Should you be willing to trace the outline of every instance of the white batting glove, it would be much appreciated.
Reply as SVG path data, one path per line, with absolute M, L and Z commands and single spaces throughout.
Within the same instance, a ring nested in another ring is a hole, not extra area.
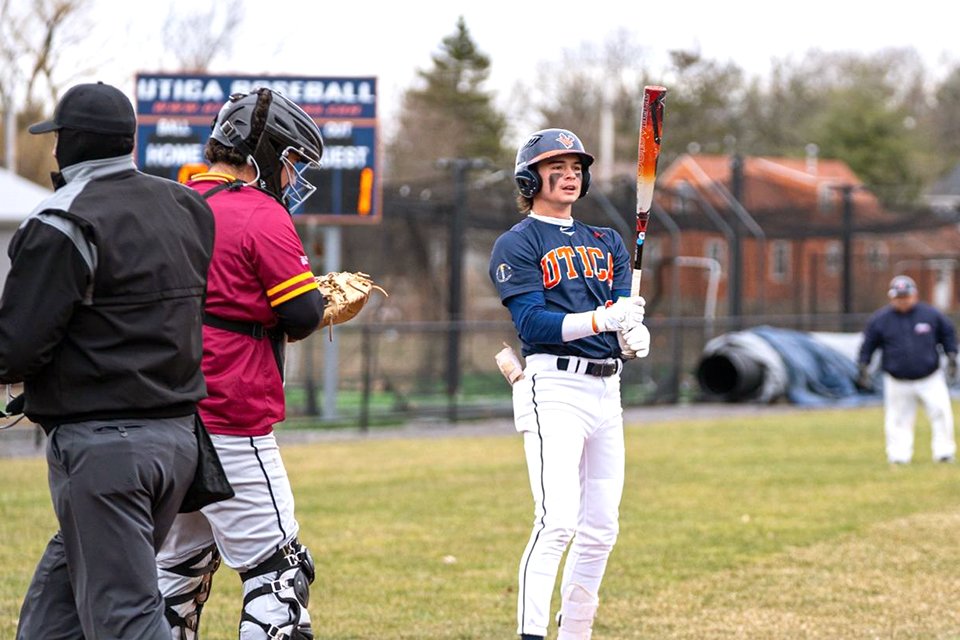
M 626 342 L 624 338 L 623 332 L 617 332 L 617 337 L 621 351 L 621 358 L 624 360 L 631 360 L 637 358 L 636 352 L 630 349 Z
M 593 316 L 594 328 L 597 334 L 608 331 L 626 331 L 642 323 L 645 313 L 645 301 L 642 296 L 622 297 L 610 306 L 602 306 L 597 308 Z
M 618 332 L 618 340 L 621 346 L 622 355 L 624 359 L 643 358 L 649 354 L 651 338 L 648 328 L 641 323 L 625 331 Z

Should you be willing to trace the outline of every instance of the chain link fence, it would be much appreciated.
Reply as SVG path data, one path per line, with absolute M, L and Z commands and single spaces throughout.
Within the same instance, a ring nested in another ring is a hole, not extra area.
M 455 421 L 512 415 L 510 387 L 499 372 L 493 357 L 505 344 L 520 348 L 511 322 L 409 323 L 347 324 L 336 328 L 331 344 L 325 331 L 288 347 L 287 380 L 288 422 L 291 426 L 324 424 L 367 428 L 416 420 Z M 626 363 L 622 376 L 622 394 L 624 407 L 697 402 L 704 399 L 695 377 L 705 343 L 722 333 L 763 326 L 809 332 L 859 332 L 868 320 L 870 313 L 853 314 L 779 315 L 711 318 L 689 317 L 648 317 L 646 321 L 653 339 L 649 357 Z M 325 360 L 332 352 L 336 354 L 335 392 L 324 387 Z M 323 406 L 332 397 L 336 407 Z

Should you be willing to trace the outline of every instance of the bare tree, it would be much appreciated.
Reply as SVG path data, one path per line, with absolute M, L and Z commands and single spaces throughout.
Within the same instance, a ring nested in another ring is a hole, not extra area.
M 612 154 L 612 158 L 604 158 L 605 162 L 618 161 L 629 171 L 636 162 L 637 129 L 644 85 L 648 75 L 645 64 L 644 49 L 637 43 L 635 35 L 624 29 L 612 31 L 601 44 L 581 43 L 576 49 L 564 49 L 561 59 L 541 63 L 537 77 L 535 109 L 539 117 L 535 126 L 568 128 L 576 132 L 584 140 L 584 144 L 596 154 L 601 151 L 601 137 L 611 136 L 606 151 Z M 615 171 L 617 167 L 609 165 L 600 168 Z M 612 132 L 608 118 L 612 113 Z
M 25 121 L 40 118 L 46 105 L 55 103 L 70 74 L 66 67 L 72 66 L 77 73 L 76 60 L 64 65 L 64 55 L 81 41 L 88 31 L 84 16 L 92 0 L 31 0 L 28 4 L 11 0 L 0 0 L 0 107 L 3 111 L 6 125 L 3 129 L 6 167 L 19 166 L 21 175 L 41 182 L 51 162 L 46 152 L 38 152 L 38 145 L 29 143 L 18 134 Z M 19 144 L 16 153 L 13 137 Z
M 208 12 L 183 14 L 171 9 L 163 28 L 164 47 L 175 59 L 178 71 L 194 73 L 205 73 L 216 56 L 229 56 L 237 29 L 243 21 L 244 9 L 242 0 L 232 0 L 225 5 L 214 4 Z

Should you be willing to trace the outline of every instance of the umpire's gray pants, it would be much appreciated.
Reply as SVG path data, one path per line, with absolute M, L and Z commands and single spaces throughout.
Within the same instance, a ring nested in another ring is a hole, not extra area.
M 50 541 L 36 569 L 21 609 L 17 640 L 135 640 L 170 640 L 170 629 L 164 617 L 164 602 L 158 590 L 155 555 L 167 534 L 195 472 L 197 452 L 193 416 L 166 419 L 102 420 L 61 425 L 52 432 L 47 443 L 48 478 L 53 505 L 61 529 Z

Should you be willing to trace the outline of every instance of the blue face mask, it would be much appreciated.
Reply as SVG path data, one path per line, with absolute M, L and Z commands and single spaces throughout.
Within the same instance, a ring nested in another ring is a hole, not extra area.
M 304 176 L 309 169 L 319 168 L 315 163 L 303 162 L 293 163 L 284 156 L 281 160 L 282 170 L 287 174 L 288 184 L 284 190 L 282 198 L 290 213 L 296 213 L 302 209 L 304 203 L 314 192 L 317 188 Z

